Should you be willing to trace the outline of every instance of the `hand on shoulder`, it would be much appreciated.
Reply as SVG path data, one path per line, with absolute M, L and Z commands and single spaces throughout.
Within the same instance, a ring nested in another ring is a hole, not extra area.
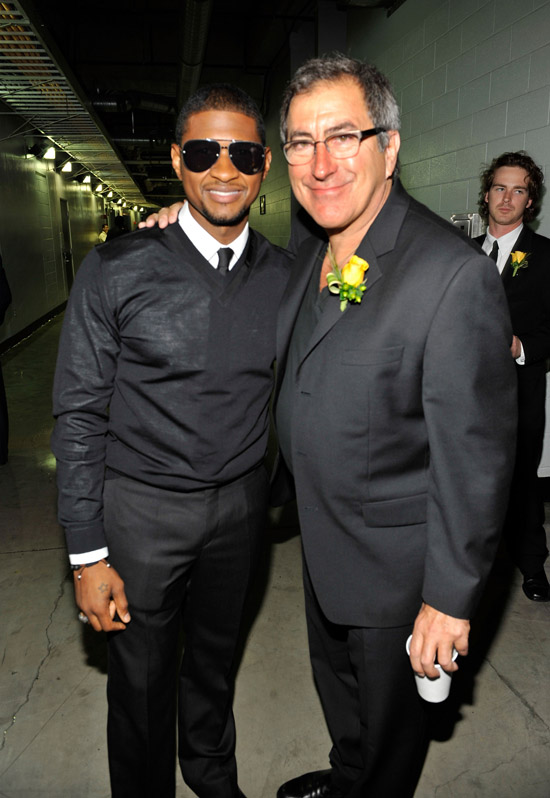
M 168 207 L 161 208 L 158 213 L 153 213 L 148 216 L 145 221 L 139 222 L 138 227 L 141 228 L 151 228 L 158 224 L 159 228 L 163 229 L 177 221 L 179 212 L 183 206 L 184 202 L 177 202 Z

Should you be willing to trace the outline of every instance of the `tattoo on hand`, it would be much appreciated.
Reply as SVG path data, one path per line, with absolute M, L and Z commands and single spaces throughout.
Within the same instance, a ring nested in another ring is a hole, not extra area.
M 98 588 L 99 592 L 103 593 L 108 590 L 108 585 L 105 583 L 101 583 L 99 587 Z

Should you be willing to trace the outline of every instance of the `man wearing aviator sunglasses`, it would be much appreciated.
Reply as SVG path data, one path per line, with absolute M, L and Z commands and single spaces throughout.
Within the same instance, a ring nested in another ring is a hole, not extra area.
M 185 781 L 199 798 L 244 798 L 237 781 L 234 720 L 231 707 L 235 653 L 246 592 L 255 571 L 264 530 L 268 482 L 263 462 L 267 443 L 269 399 L 272 387 L 277 308 L 290 272 L 291 257 L 248 227 L 248 214 L 271 164 L 261 115 L 247 94 L 225 83 L 196 91 L 181 111 L 170 155 L 187 200 L 179 215 L 179 224 L 136 232 L 94 249 L 79 268 L 66 313 L 55 380 L 53 449 L 58 461 L 59 514 L 66 533 L 80 619 L 109 633 L 108 722 L 109 760 L 113 798 L 175 798 L 176 714 L 178 715 L 179 763 Z M 185 638 L 183 658 L 179 658 L 178 642 L 182 618 Z
M 216 162 L 222 151 L 226 150 L 231 161 L 240 172 L 247 175 L 256 175 L 264 169 L 266 149 L 263 145 L 252 141 L 232 141 L 223 145 L 218 141 L 210 139 L 187 140 L 181 148 L 182 157 L 186 168 L 192 172 L 201 172 L 209 170 Z

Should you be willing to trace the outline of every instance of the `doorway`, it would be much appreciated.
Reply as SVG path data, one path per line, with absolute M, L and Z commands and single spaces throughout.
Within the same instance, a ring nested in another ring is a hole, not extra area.
M 67 293 L 69 293 L 74 280 L 74 270 L 72 252 L 72 248 L 68 202 L 66 199 L 60 199 L 62 235 L 62 255 L 67 286 Z

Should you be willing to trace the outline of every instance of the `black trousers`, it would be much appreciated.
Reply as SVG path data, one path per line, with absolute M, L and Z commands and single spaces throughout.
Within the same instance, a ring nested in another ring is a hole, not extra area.
M 535 364 L 531 366 L 517 366 L 518 386 L 518 423 L 516 456 L 508 506 L 503 530 L 503 534 L 512 558 L 519 569 L 525 576 L 529 576 L 541 570 L 548 555 L 544 525 L 545 515 L 543 497 L 541 493 L 537 472 L 542 453 L 545 427 L 546 373 L 543 364 Z
M 334 786 L 347 798 L 408 798 L 413 795 L 420 775 L 427 749 L 426 732 L 426 708 L 416 689 L 414 676 L 405 647 L 412 625 L 394 628 L 356 628 L 331 623 L 320 609 L 305 565 L 304 573 L 307 623 L 311 660 L 316 683 L 333 746 L 329 756 L 333 772 Z
M 105 521 L 111 562 L 124 579 L 132 619 L 125 630 L 109 635 L 108 699 L 109 703 L 108 740 L 112 798 L 171 798 L 175 795 L 176 719 L 177 714 L 179 763 L 185 782 L 201 798 L 234 798 L 237 794 L 237 770 L 235 758 L 235 729 L 232 707 L 234 679 L 234 660 L 245 597 L 257 563 L 260 539 L 264 536 L 268 485 L 264 467 L 224 487 L 183 494 L 155 488 L 124 478 L 107 480 L 105 490 Z M 183 621 L 184 649 L 181 662 L 177 659 Z

